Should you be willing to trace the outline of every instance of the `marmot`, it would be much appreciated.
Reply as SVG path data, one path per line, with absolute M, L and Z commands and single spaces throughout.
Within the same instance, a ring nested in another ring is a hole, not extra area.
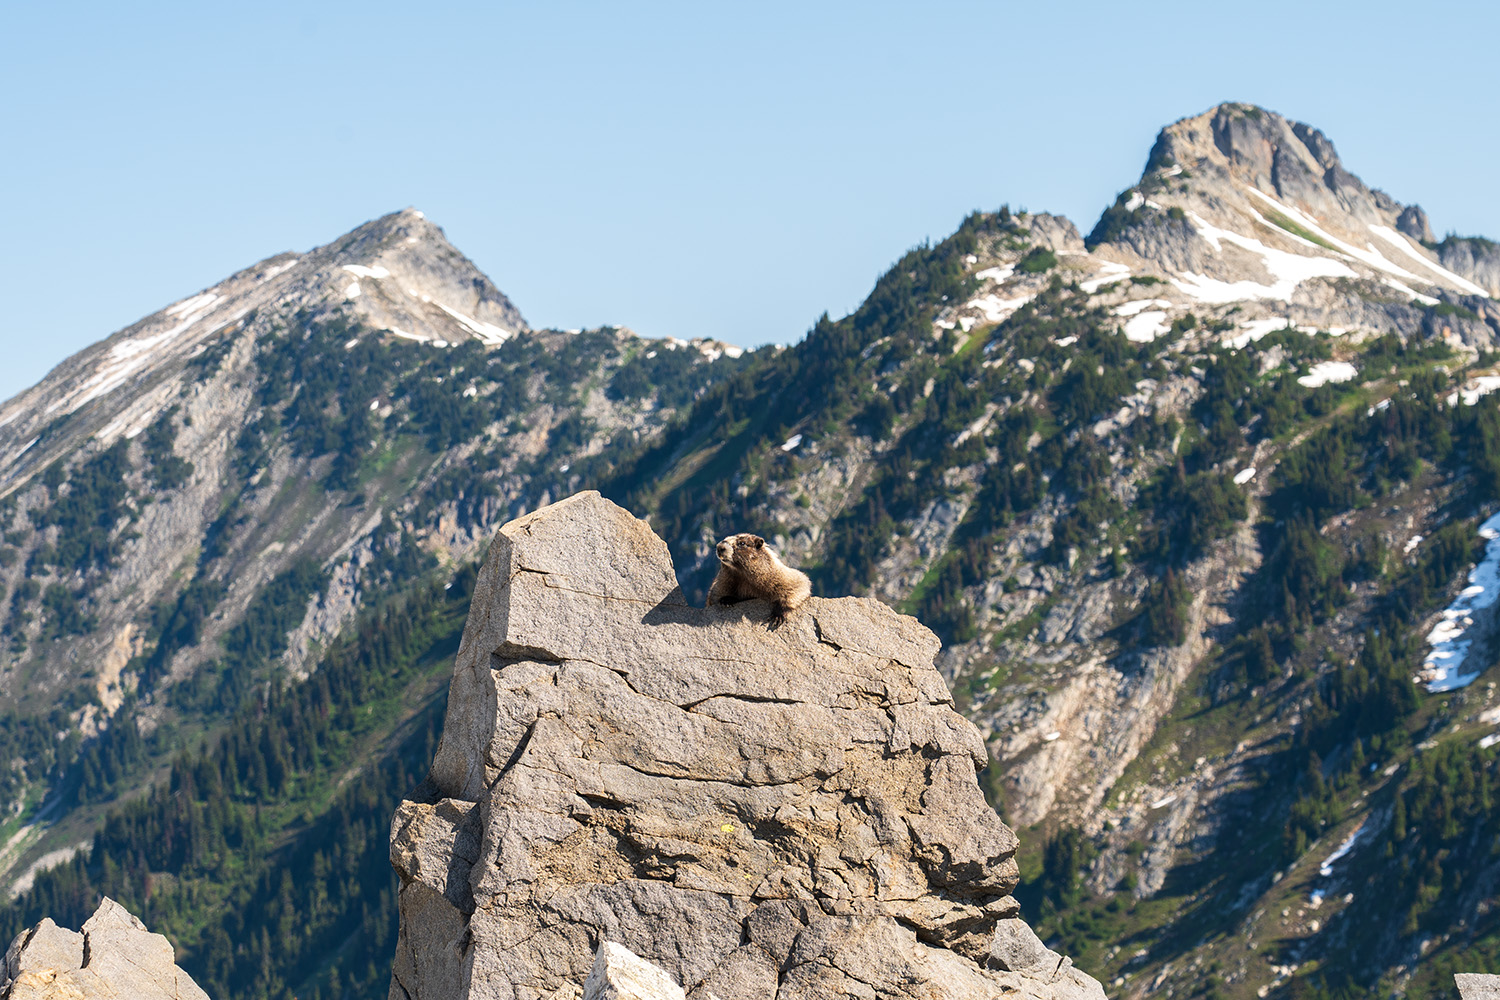
M 728 537 L 718 543 L 716 550 L 721 566 L 708 594 L 708 604 L 730 604 L 749 599 L 765 599 L 772 603 L 772 612 L 768 623 L 772 629 L 778 627 L 785 621 L 787 613 L 799 607 L 811 596 L 810 579 L 806 574 L 785 565 L 767 545 L 762 537 L 747 533 L 739 533 Z

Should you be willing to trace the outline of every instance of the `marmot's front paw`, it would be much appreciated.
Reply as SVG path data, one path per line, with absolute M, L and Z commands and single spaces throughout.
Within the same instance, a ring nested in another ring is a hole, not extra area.
M 772 630 L 777 629 L 786 622 L 786 610 L 781 604 L 773 604 L 770 615 L 768 619 L 768 628 Z

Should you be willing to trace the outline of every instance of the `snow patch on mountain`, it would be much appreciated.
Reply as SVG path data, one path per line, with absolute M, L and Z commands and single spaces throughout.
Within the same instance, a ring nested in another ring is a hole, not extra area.
M 289 260 L 277 265 L 273 265 L 267 268 L 258 275 L 259 282 L 263 284 L 269 281 L 295 266 L 302 259 L 299 257 L 294 257 Z
M 353 274 L 357 277 L 361 277 L 373 279 L 381 279 L 389 277 L 391 272 L 383 266 L 369 266 L 353 264 L 342 265 L 342 270 Z
M 1305 256 L 1270 247 L 1256 239 L 1214 226 L 1197 214 L 1189 214 L 1194 228 L 1217 252 L 1221 253 L 1226 242 L 1258 256 L 1274 280 L 1270 285 L 1248 280 L 1229 282 L 1186 271 L 1171 280 L 1176 287 L 1191 297 L 1207 303 L 1224 304 L 1251 299 L 1275 299 L 1289 303 L 1297 287 L 1306 280 L 1322 277 L 1358 277 L 1345 263 L 1326 257 Z
M 1464 636 L 1474 622 L 1474 613 L 1491 607 L 1500 596 L 1500 513 L 1482 523 L 1477 533 L 1488 542 L 1485 557 L 1468 575 L 1469 584 L 1441 614 L 1440 620 L 1429 633 L 1427 639 L 1432 648 L 1425 660 L 1418 678 L 1432 692 L 1450 691 L 1469 686 L 1481 672 L 1460 673 L 1474 641 Z
M 1418 276 L 1394 263 L 1380 253 L 1372 244 L 1359 248 L 1327 232 L 1310 216 L 1293 206 L 1278 200 L 1253 187 L 1246 186 L 1245 190 L 1294 223 L 1332 246 L 1338 251 L 1371 267 L 1399 278 L 1421 281 Z
M 1125 337 L 1134 342 L 1149 343 L 1170 330 L 1170 325 L 1166 320 L 1166 312 L 1159 310 L 1153 310 L 1140 313 L 1128 320 L 1124 327 Z
M 1414 249 L 1403 235 L 1388 227 L 1370 224 L 1370 230 L 1419 264 L 1438 275 L 1446 281 L 1468 293 L 1486 298 L 1491 297 L 1487 291 L 1464 278 L 1423 257 Z
M 1225 336 L 1223 342 L 1236 350 L 1244 348 L 1250 343 L 1258 341 L 1269 334 L 1289 327 L 1290 323 L 1287 317 L 1280 316 L 1254 320 L 1242 321 L 1239 326 L 1241 332 Z
M 211 290 L 173 305 L 164 311 L 165 316 L 182 317 L 179 323 L 163 331 L 146 336 L 123 339 L 113 345 L 89 377 L 68 394 L 48 405 L 44 411 L 49 414 L 61 409 L 66 413 L 71 413 L 123 384 L 150 361 L 155 352 L 213 313 L 227 301 Z M 242 312 L 217 326 L 215 331 L 243 316 Z
M 1095 294 L 1103 287 L 1120 281 L 1130 276 L 1132 268 L 1115 262 L 1103 261 L 1100 267 L 1100 274 L 1093 278 L 1081 282 L 1079 288 L 1089 294 Z
M 456 320 L 463 329 L 472 334 L 486 346 L 497 347 L 513 336 L 512 332 L 493 324 L 481 321 L 440 303 L 434 302 L 441 310 Z
M 1420 293 L 1404 283 L 1391 277 L 1387 277 L 1381 280 L 1385 285 L 1402 293 L 1410 299 L 1427 306 L 1435 306 L 1439 304 L 1439 300 L 1434 297 Z
M 1351 380 L 1357 376 L 1357 369 L 1349 362 L 1327 361 L 1314 365 L 1308 374 L 1297 378 L 1298 383 L 1306 387 L 1315 388 L 1328 383 L 1339 383 Z
M 1113 311 L 1115 316 L 1126 317 L 1133 316 L 1150 307 L 1167 308 L 1173 304 L 1167 300 L 1155 299 L 1144 299 L 1128 302 L 1116 307 Z

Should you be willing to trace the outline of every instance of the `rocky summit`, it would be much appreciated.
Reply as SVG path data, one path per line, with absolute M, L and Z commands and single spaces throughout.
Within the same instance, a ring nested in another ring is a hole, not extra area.
M 768 629 L 765 602 L 699 609 L 683 599 L 666 545 L 647 524 L 590 491 L 509 522 L 497 533 L 478 581 L 454 670 L 444 731 L 428 780 L 398 808 L 390 852 L 400 879 L 401 930 L 390 995 L 405 1000 L 464 997 L 529 998 L 576 995 L 615 945 L 660 968 L 692 998 L 729 1000 L 834 996 L 1103 998 L 1100 985 L 1042 946 L 1018 919 L 1016 838 L 983 799 L 975 774 L 988 760 L 978 732 L 958 714 L 933 662 L 938 640 L 918 622 L 869 599 L 813 600 L 777 630 Z

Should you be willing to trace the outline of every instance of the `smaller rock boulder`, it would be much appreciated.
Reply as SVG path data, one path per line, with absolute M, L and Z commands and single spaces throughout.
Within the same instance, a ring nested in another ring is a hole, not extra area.
M 49 918 L 17 936 L 8 949 L 0 973 L 0 1000 L 206 1000 L 210 998 L 188 975 L 175 965 L 173 948 L 164 936 L 149 932 L 143 923 L 115 901 L 105 896 L 96 912 L 84 923 L 81 933 L 59 927 Z

